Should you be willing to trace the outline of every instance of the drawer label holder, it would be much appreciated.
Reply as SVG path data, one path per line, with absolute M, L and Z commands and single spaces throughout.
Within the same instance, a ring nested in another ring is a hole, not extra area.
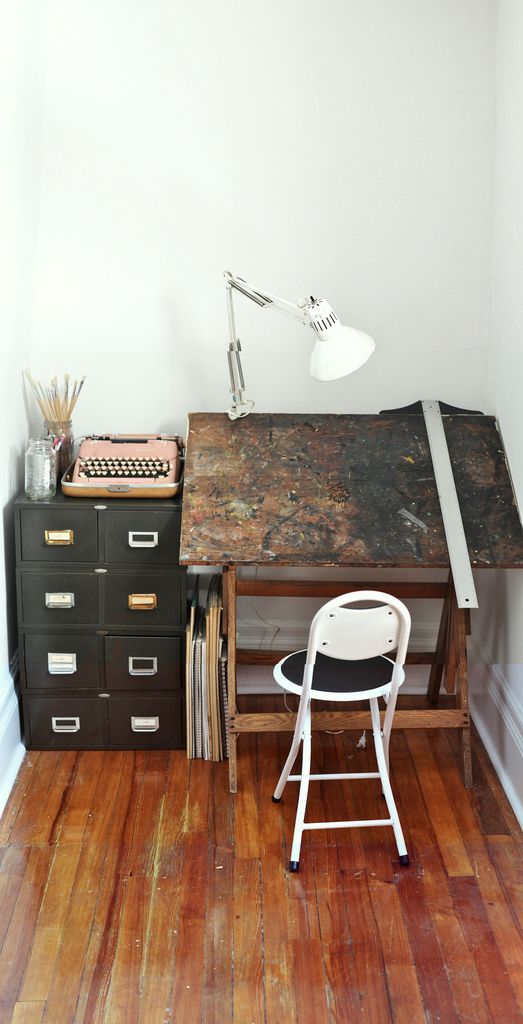
M 52 675 L 70 675 L 76 673 L 77 669 L 76 653 L 48 652 L 48 672 Z
M 47 529 L 44 532 L 44 540 L 46 545 L 51 546 L 69 546 L 74 545 L 74 531 L 70 529 L 57 530 Z
M 151 611 L 156 609 L 158 602 L 156 593 L 149 593 L 143 594 L 133 593 L 128 595 L 128 606 L 129 610 Z
M 75 733 L 80 731 L 80 717 L 78 716 L 65 717 L 57 716 L 52 716 L 52 730 L 56 733 Z
M 141 716 L 131 716 L 131 727 L 133 732 L 154 732 L 159 730 L 159 716 L 139 717 Z
M 158 531 L 138 531 L 134 530 L 128 532 L 128 546 L 132 548 L 151 548 L 158 547 Z
M 129 656 L 128 661 L 128 671 L 130 676 L 152 676 L 157 674 L 158 668 L 157 666 L 158 660 L 156 656 L 145 657 L 143 656 Z
M 50 609 L 69 609 L 75 607 L 75 597 L 74 592 L 45 592 L 45 606 Z

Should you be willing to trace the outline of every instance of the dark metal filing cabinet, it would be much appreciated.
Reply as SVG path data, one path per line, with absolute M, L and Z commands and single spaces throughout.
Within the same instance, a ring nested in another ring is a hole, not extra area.
M 29 749 L 170 749 L 185 746 L 184 678 L 186 607 L 186 570 L 178 564 L 181 511 L 181 499 L 138 500 L 118 499 L 102 501 L 68 498 L 60 494 L 47 502 L 33 502 L 21 496 L 16 503 L 17 586 L 22 705 L 26 743 Z

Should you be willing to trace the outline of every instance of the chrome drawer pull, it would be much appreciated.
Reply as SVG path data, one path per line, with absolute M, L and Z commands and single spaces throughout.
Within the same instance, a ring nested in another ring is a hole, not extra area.
M 157 657 L 155 656 L 148 657 L 130 656 L 128 659 L 128 667 L 129 675 L 134 676 L 152 676 L 157 674 Z M 138 667 L 140 662 L 142 663 L 142 667 Z
M 131 716 L 131 727 L 133 732 L 154 732 L 159 730 L 159 716 L 149 717 L 143 717 Z
M 48 672 L 53 675 L 61 675 L 74 674 L 77 670 L 76 653 L 62 653 L 48 652 Z
M 142 611 L 153 610 L 157 608 L 157 596 L 154 592 L 147 594 L 128 594 L 128 608 L 131 610 L 140 610 Z
M 158 531 L 129 531 L 128 536 L 128 545 L 132 548 L 153 548 L 158 546 Z
M 54 609 L 69 609 L 75 607 L 75 597 L 74 592 L 45 592 L 45 604 L 47 608 Z
M 74 532 L 72 529 L 56 530 L 49 530 L 45 529 L 44 534 L 45 544 L 49 546 L 65 546 L 74 545 Z
M 79 716 L 75 717 L 56 717 L 52 716 L 52 730 L 56 733 L 77 733 L 80 729 L 80 720 Z

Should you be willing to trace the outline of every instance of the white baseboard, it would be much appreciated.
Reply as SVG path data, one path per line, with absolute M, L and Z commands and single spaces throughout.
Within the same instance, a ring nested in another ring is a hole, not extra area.
M 513 687 L 507 679 L 502 666 L 489 663 L 488 656 L 477 639 L 473 638 L 471 642 L 471 653 L 469 675 L 470 704 L 471 716 L 519 823 L 523 829 L 523 709 L 513 694 Z M 521 666 L 521 679 L 523 683 L 523 666 Z
M 19 704 L 14 684 L 18 674 L 18 658 L 15 654 L 8 671 L 4 675 L 4 680 L 0 690 L 0 815 L 4 809 L 26 750 L 21 741 L 20 734 Z

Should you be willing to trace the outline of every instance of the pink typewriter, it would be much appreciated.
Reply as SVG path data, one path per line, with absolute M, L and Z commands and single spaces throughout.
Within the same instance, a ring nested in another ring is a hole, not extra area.
M 77 458 L 62 478 L 62 492 L 70 497 L 89 497 L 164 498 L 176 495 L 182 486 L 181 471 L 183 452 L 183 443 L 180 437 L 163 435 L 112 435 L 88 436 L 81 442 Z

